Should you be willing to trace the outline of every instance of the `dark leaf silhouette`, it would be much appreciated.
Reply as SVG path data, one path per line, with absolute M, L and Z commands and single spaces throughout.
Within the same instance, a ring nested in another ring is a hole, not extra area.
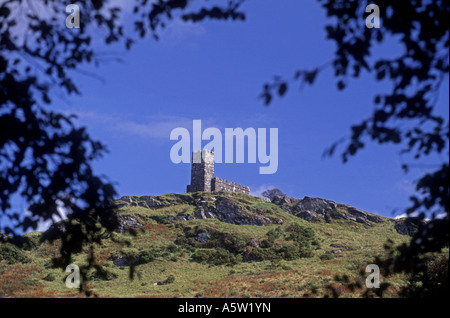
M 319 0 L 332 23 L 325 26 L 327 38 L 335 43 L 337 48 L 332 62 L 338 90 L 344 90 L 351 84 L 348 71 L 352 71 L 352 78 L 359 78 L 363 70 L 373 75 L 375 80 L 390 83 L 393 90 L 375 94 L 372 116 L 359 124 L 351 126 L 351 134 L 341 156 L 344 163 L 360 151 L 368 141 L 384 144 L 402 145 L 402 154 L 410 154 L 416 159 L 448 151 L 449 125 L 443 118 L 433 113 L 435 105 L 444 77 L 448 78 L 449 68 L 449 33 L 447 24 L 449 13 L 449 1 L 395 1 L 383 0 L 375 2 L 380 10 L 382 24 L 380 29 L 367 29 L 360 23 L 365 11 L 366 2 L 341 0 Z M 418 180 L 417 185 L 418 194 L 411 197 L 412 205 L 405 211 L 409 214 L 414 213 L 440 215 L 440 219 L 434 219 L 420 230 L 409 246 L 401 248 L 399 258 L 409 259 L 410 264 L 425 264 L 424 255 L 428 252 L 435 252 L 448 245 L 449 195 L 448 181 L 443 180 L 448 177 L 448 152 L 445 160 L 434 173 L 428 173 Z M 435 295 L 443 285 L 428 277 L 427 266 L 420 269 L 409 267 L 404 263 L 398 262 L 395 271 L 403 271 L 417 278 L 419 274 L 423 276 L 426 287 L 414 291 L 415 295 Z M 381 59 L 371 56 L 373 49 L 377 43 L 382 43 L 388 34 L 398 37 L 403 48 L 403 55 L 389 59 Z M 313 83 L 305 70 L 297 70 L 292 80 L 310 84 Z M 325 157 L 333 155 L 340 142 L 336 142 L 324 152 Z M 265 95 L 277 87 L 276 83 L 265 85 Z M 410 170 L 410 165 L 403 163 L 401 167 L 406 172 Z M 414 241 L 420 241 L 420 247 L 415 245 Z M 444 280 L 444 285 L 448 287 L 448 280 Z M 394 260 L 390 259 L 384 263 L 388 264 Z M 284 80 L 277 78 L 278 82 Z
M 101 28 L 106 31 L 103 41 L 108 45 L 119 43 L 129 50 L 138 37 L 142 38 L 149 34 L 157 40 L 159 30 L 178 13 L 178 17 L 186 21 L 198 22 L 207 18 L 221 20 L 245 20 L 245 15 L 238 10 L 243 1 L 227 1 L 224 6 L 210 7 L 208 1 L 204 1 L 204 8 L 192 9 L 192 3 L 185 0 L 152 1 L 135 0 L 133 20 L 134 29 L 132 34 L 126 34 L 121 17 L 121 8 L 111 6 L 109 0 L 86 0 L 75 3 L 82 8 L 80 28 L 72 33 L 61 21 L 65 21 L 65 3 L 56 0 L 40 1 L 38 13 L 32 1 L 9 0 L 0 3 L 0 213 L 11 220 L 13 227 L 0 224 L 0 230 L 15 237 L 18 229 L 24 230 L 35 229 L 41 220 L 50 220 L 59 215 L 58 210 L 63 209 L 69 219 L 53 226 L 44 239 L 50 241 L 61 239 L 60 256 L 54 259 L 54 264 L 64 269 L 70 262 L 72 255 L 80 251 L 85 244 L 91 245 L 86 267 L 81 268 L 82 282 L 82 291 L 92 294 L 86 289 L 89 269 L 94 269 L 99 276 L 105 276 L 106 272 L 96 264 L 93 244 L 100 243 L 106 232 L 114 231 L 118 222 L 112 201 L 116 193 L 111 183 L 103 177 L 96 176 L 92 168 L 92 162 L 102 157 L 108 151 L 101 142 L 93 140 L 85 129 L 75 126 L 72 116 L 46 109 L 47 104 L 53 104 L 52 93 L 55 89 L 61 89 L 68 95 L 81 93 L 72 77 L 73 71 L 80 71 L 80 66 L 85 63 L 101 64 L 102 59 L 92 47 L 92 35 L 87 32 L 89 26 Z M 18 217 L 18 212 L 12 211 L 11 198 L 18 194 L 28 206 L 29 215 Z M 20 20 L 20 29 L 13 28 Z M 135 274 L 131 268 L 130 278 Z
M 286 93 L 287 89 L 287 84 L 285 83 L 281 83 L 279 86 L 278 90 L 278 94 L 281 96 L 282 96 Z
M 46 105 L 52 102 L 52 90 L 57 87 L 68 95 L 81 93 L 71 76 L 84 63 L 100 64 L 103 60 L 94 50 L 87 25 L 105 30 L 104 42 L 109 45 L 117 43 L 128 49 L 140 38 L 151 37 L 158 40 L 160 30 L 176 17 L 186 21 L 198 23 L 206 19 L 229 21 L 245 21 L 246 15 L 240 10 L 243 0 L 225 1 L 213 5 L 205 1 L 172 0 L 133 0 L 133 34 L 127 34 L 121 24 L 121 8 L 109 8 L 110 0 L 87 0 L 76 2 L 84 9 L 80 19 L 83 26 L 76 32 L 69 32 L 63 23 L 65 3 L 55 0 L 47 0 L 40 4 L 45 14 L 37 14 L 30 1 L 8 0 L 0 4 L 0 210 L 3 216 L 10 218 L 16 228 L 27 229 L 36 227 L 39 220 L 50 220 L 63 208 L 68 214 L 68 221 L 54 228 L 54 235 L 48 235 L 47 240 L 62 239 L 61 256 L 53 261 L 62 268 L 69 263 L 72 254 L 81 250 L 83 244 L 100 243 L 104 232 L 115 230 L 117 220 L 111 201 L 115 194 L 114 188 L 108 181 L 94 173 L 91 163 L 106 154 L 106 146 L 92 139 L 84 128 L 76 127 L 72 116 L 47 110 Z M 333 61 L 312 70 L 296 70 L 292 79 L 275 78 L 273 82 L 265 85 L 260 96 L 268 106 L 276 95 L 285 96 L 292 80 L 312 85 L 323 68 L 332 66 L 338 90 L 343 90 L 365 72 L 373 76 L 375 80 L 391 83 L 392 91 L 375 93 L 373 116 L 351 127 L 351 135 L 341 156 L 344 162 L 361 150 L 368 141 L 384 144 L 395 144 L 404 147 L 402 151 L 418 158 L 448 150 L 449 123 L 432 112 L 444 77 L 449 73 L 449 60 L 448 1 L 377 1 L 382 19 L 382 29 L 367 29 L 359 22 L 364 16 L 365 2 L 353 0 L 319 0 L 331 22 L 325 26 L 327 38 L 336 44 Z M 410 264 L 424 264 L 424 255 L 448 245 L 449 194 L 448 179 L 448 160 L 436 170 L 422 177 L 417 184 L 418 195 L 412 197 L 412 205 L 406 212 L 429 212 L 445 216 L 427 223 L 421 228 L 408 246 L 399 247 L 394 267 L 391 260 L 385 260 L 392 272 L 407 272 L 414 277 L 428 277 L 420 290 L 414 290 L 415 294 L 435 295 L 441 290 L 434 275 L 446 265 L 438 262 L 431 267 L 417 267 Z M 372 59 L 372 49 L 389 35 L 398 36 L 404 49 L 402 56 L 389 59 Z M 13 195 L 20 195 L 29 207 L 30 215 L 17 221 L 17 211 L 11 211 L 11 199 Z M 82 269 L 83 282 L 87 281 L 87 270 L 95 268 L 101 276 L 101 269 L 96 267 L 93 247 L 88 256 L 88 265 Z M 1 224 L 0 230 L 14 236 L 15 229 Z M 22 33 L 18 36 L 13 32 L 19 21 Z M 336 143 L 328 151 L 329 156 L 336 153 Z M 404 163 L 403 167 L 406 171 L 410 167 Z

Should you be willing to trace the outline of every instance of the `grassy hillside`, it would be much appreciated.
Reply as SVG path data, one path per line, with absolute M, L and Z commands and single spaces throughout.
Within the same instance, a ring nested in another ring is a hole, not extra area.
M 333 284 L 334 275 L 347 275 L 353 279 L 361 278 L 359 271 L 372 261 L 375 256 L 383 253 L 383 246 L 389 238 L 396 244 L 409 241 L 409 237 L 398 233 L 393 219 L 376 216 L 376 222 L 359 222 L 341 217 L 349 206 L 337 205 L 329 214 L 331 218 L 308 221 L 296 215 L 295 209 L 286 209 L 286 204 L 275 204 L 258 197 L 241 194 L 194 193 L 190 194 L 170 194 L 157 196 L 125 197 L 117 201 L 118 211 L 123 226 L 117 231 L 108 235 L 101 246 L 96 246 L 97 260 L 109 273 L 106 279 L 92 273 L 89 285 L 95 293 L 102 297 L 321 297 L 327 293 L 326 285 Z M 52 267 L 51 257 L 58 254 L 58 243 L 41 242 L 42 233 L 35 232 L 26 235 L 26 243 L 19 248 L 10 243 L 0 243 L 0 297 L 83 297 L 78 291 L 66 288 L 64 281 L 68 274 Z M 386 295 L 395 297 L 398 288 L 405 283 L 401 276 L 389 277 L 389 282 L 392 286 Z M 88 250 L 74 257 L 73 264 L 83 264 Z M 136 275 L 132 281 L 129 277 L 129 262 L 135 264 Z M 342 290 L 344 296 L 358 297 L 358 293 Z M 117 239 L 128 241 L 132 245 L 126 246 L 116 243 Z M 291 207 L 299 206 L 299 200 L 292 200 L 287 204 Z M 130 228 L 135 231 L 136 235 L 128 233 Z

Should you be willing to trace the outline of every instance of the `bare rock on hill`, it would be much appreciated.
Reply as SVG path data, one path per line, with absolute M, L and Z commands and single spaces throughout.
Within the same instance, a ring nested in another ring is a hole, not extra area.
M 320 198 L 312 198 L 306 196 L 301 200 L 293 207 L 296 212 L 301 212 L 312 211 L 316 213 L 320 217 L 324 219 L 329 219 L 330 212 L 336 208 L 336 203 L 332 201 L 327 200 Z
M 131 229 L 135 229 L 143 226 L 137 219 L 131 216 L 127 215 L 119 215 L 118 218 L 119 224 L 116 230 L 116 232 L 121 233 L 123 233 Z
M 327 222 L 331 222 L 331 219 L 342 219 L 363 224 L 368 227 L 372 226 L 373 224 L 382 222 L 381 218 L 377 216 L 345 204 L 337 203 L 333 201 L 320 198 L 314 198 L 306 196 L 303 199 L 297 200 L 287 197 L 275 197 L 272 201 L 272 203 L 276 204 L 286 211 L 310 222 L 317 222 L 324 219 Z
M 147 208 L 159 207 L 163 207 L 171 205 L 170 204 L 163 200 L 162 200 L 157 196 L 144 195 L 142 196 L 124 196 L 120 198 L 120 199 L 116 201 L 116 206 L 119 208 L 125 206 L 139 206 Z
M 216 206 L 215 211 L 218 219 L 224 222 L 234 224 L 261 225 L 265 224 L 263 220 L 256 218 L 248 213 L 241 207 L 236 204 L 230 199 L 226 197 L 222 197 L 216 201 Z
M 396 220 L 395 219 L 395 223 L 394 227 L 398 233 L 405 235 L 413 236 L 417 233 L 418 229 L 421 224 L 425 224 L 423 220 L 419 218 L 410 217 L 408 218 L 403 218 Z
M 198 234 L 194 239 L 199 242 L 203 243 L 207 242 L 210 238 L 209 234 L 205 232 L 202 232 Z
M 297 213 L 297 216 L 307 221 L 311 222 L 315 222 L 319 219 L 318 218 L 317 214 L 308 210 Z
M 271 201 L 273 203 L 279 206 L 280 208 L 289 213 L 292 214 L 292 206 L 295 200 L 296 199 L 286 196 L 274 196 Z
M 266 217 L 263 210 L 258 210 L 250 211 L 238 204 L 233 199 L 226 197 L 220 197 L 212 204 L 207 202 L 199 201 L 197 204 L 197 211 L 195 214 L 195 218 L 200 219 L 215 218 L 223 222 L 241 225 L 265 225 L 273 222 L 270 218 Z
M 359 218 L 362 220 L 366 221 L 367 220 L 376 223 L 380 223 L 382 222 L 381 218 L 374 215 L 372 215 L 366 212 L 353 207 L 349 207 L 348 209 L 347 207 L 347 212 L 354 216 L 358 219 Z M 360 222 L 363 223 L 365 222 Z
M 138 263 L 140 258 L 139 256 L 135 256 L 134 259 L 130 259 L 129 257 L 123 256 L 117 256 L 113 257 L 113 264 L 117 266 L 124 267 L 133 265 Z
M 203 219 L 216 218 L 215 209 L 214 207 L 199 205 L 197 206 L 197 210 L 194 215 L 196 219 Z

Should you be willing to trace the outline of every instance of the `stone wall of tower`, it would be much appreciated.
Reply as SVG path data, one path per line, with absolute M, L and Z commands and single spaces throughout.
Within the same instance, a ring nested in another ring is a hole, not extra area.
M 212 151 L 205 150 L 201 151 L 196 151 L 192 153 L 191 176 L 191 183 L 187 187 L 187 192 L 196 192 L 200 191 L 205 192 L 233 192 L 249 194 L 250 188 L 239 184 L 215 177 L 214 174 L 214 154 Z
M 222 191 L 227 192 L 233 192 L 249 194 L 250 190 L 250 188 L 239 184 L 222 179 L 215 177 L 212 180 L 212 186 L 211 184 L 212 192 L 218 192 Z
M 201 191 L 210 192 L 213 190 L 211 188 L 212 180 L 214 177 L 214 153 L 207 150 L 201 151 L 196 151 L 192 153 L 191 178 L 191 184 L 187 186 L 187 192 L 194 192 Z

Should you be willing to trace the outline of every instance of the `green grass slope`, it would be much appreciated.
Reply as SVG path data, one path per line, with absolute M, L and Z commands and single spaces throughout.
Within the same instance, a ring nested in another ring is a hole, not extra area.
M 124 197 L 117 201 L 118 211 L 123 227 L 105 239 L 101 246 L 96 246 L 97 262 L 110 272 L 107 277 L 97 277 L 93 272 L 88 286 L 100 297 L 321 297 L 328 293 L 327 286 L 334 283 L 334 275 L 347 275 L 353 279 L 361 278 L 359 271 L 384 251 L 383 246 L 389 238 L 396 244 L 407 242 L 410 238 L 397 232 L 394 220 L 378 216 L 379 222 L 360 223 L 339 217 L 310 222 L 276 204 L 268 202 L 262 198 L 241 194 L 219 193 L 190 193 L 135 197 Z M 26 244 L 18 247 L 10 243 L 0 243 L 0 297 L 83 297 L 78 291 L 66 287 L 64 281 L 68 274 L 52 267 L 51 257 L 58 255 L 59 243 L 40 242 L 41 233 L 36 232 L 27 234 Z M 391 288 L 386 295 L 395 297 L 397 289 L 406 283 L 401 276 L 390 277 Z M 87 250 L 74 257 L 73 263 L 81 265 L 85 262 Z M 135 264 L 136 274 L 132 281 L 129 276 L 129 263 Z M 344 296 L 355 297 L 359 295 L 346 290 L 341 290 Z M 130 246 L 120 245 L 117 240 L 129 241 Z M 137 235 L 130 235 L 129 229 L 135 231 Z M 336 212 L 345 207 L 337 206 Z M 289 203 L 294 206 L 298 200 Z

